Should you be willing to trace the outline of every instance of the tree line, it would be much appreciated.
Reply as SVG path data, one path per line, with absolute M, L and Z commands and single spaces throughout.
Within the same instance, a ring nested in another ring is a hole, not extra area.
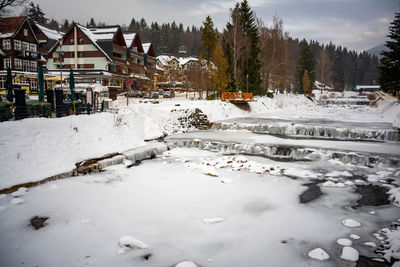
M 157 55 L 164 54 L 177 56 L 181 45 L 185 46 L 188 55 L 206 57 L 208 63 L 212 57 L 217 46 L 221 45 L 227 65 L 226 76 L 229 76 L 229 81 L 226 89 L 237 91 L 249 91 L 259 94 L 264 94 L 268 89 L 303 93 L 310 90 L 315 80 L 338 90 L 350 89 L 359 84 L 376 84 L 378 80 L 378 70 L 379 62 L 377 57 L 364 51 L 360 53 L 332 43 L 322 44 L 316 41 L 310 41 L 295 39 L 283 30 L 283 20 L 274 16 L 272 25 L 265 25 L 261 18 L 256 17 L 247 0 L 243 0 L 235 5 L 230 11 L 230 18 L 221 34 L 212 23 L 212 19 L 208 16 L 200 28 L 193 26 L 185 28 L 183 24 L 174 22 L 160 24 L 153 22 L 149 25 L 144 18 L 138 19 L 132 18 L 130 24 L 121 26 L 123 31 L 138 32 L 143 42 L 152 42 Z M 67 31 L 75 21 L 70 22 L 66 19 L 60 23 L 54 19 L 48 20 L 40 6 L 30 3 L 29 7 L 24 10 L 30 18 Z M 89 27 L 100 26 L 106 26 L 105 22 L 97 22 L 91 17 L 85 25 Z M 203 37 L 210 34 L 210 30 L 213 36 L 211 41 Z M 209 89 L 212 84 L 207 82 L 204 89 Z M 208 45 L 209 47 L 205 53 L 203 48 Z
M 203 58 L 208 58 L 210 53 L 203 48 L 209 46 L 216 50 L 217 44 L 221 44 L 227 64 L 226 75 L 228 82 L 226 87 L 221 90 L 242 91 L 248 91 L 257 94 L 264 94 L 269 90 L 289 91 L 299 93 L 310 92 L 316 80 L 339 91 L 355 88 L 357 84 L 377 84 L 379 62 L 377 57 L 364 52 L 359 53 L 341 46 L 337 46 L 332 43 L 324 44 L 312 40 L 308 42 L 305 39 L 301 40 L 290 37 L 288 33 L 283 30 L 283 20 L 274 16 L 272 26 L 266 26 L 262 20 L 256 17 L 247 0 L 237 3 L 230 13 L 230 18 L 221 34 L 217 34 L 217 38 L 203 38 L 207 36 L 214 36 L 209 33 L 217 31 L 209 27 L 213 20 L 208 16 L 203 23 L 200 51 Z

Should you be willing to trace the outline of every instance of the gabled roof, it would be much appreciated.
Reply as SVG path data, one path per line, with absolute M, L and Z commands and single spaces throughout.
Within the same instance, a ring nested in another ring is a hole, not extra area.
M 107 53 L 101 48 L 97 42 L 97 39 L 95 35 L 87 28 L 78 24 L 75 24 L 75 25 L 79 31 L 80 30 L 89 40 L 99 51 L 103 53 L 103 54 L 107 59 L 108 61 L 113 62 L 113 61 Z M 55 49 L 59 46 L 59 42 L 58 42 L 50 49 L 49 53 L 51 53 L 55 51 Z M 71 27 L 68 32 L 64 35 L 62 39 L 64 40 L 64 37 L 67 36 L 70 32 L 74 30 L 74 27 Z
M 48 39 L 57 40 L 61 39 L 65 34 L 63 31 L 53 29 L 49 28 L 49 27 L 37 22 L 34 22 L 34 23 L 37 27 Z
M 101 51 L 110 62 L 114 62 L 113 61 L 105 51 L 98 45 L 97 40 L 98 40 L 96 34 L 95 34 L 89 29 L 78 24 L 76 24 L 77 28 L 79 28 L 86 37 L 92 42 L 95 47 Z
M 182 57 L 176 58 L 175 56 L 161 55 L 162 56 L 157 56 L 156 59 L 164 66 L 169 66 L 171 61 L 175 60 L 180 64 L 178 65 L 183 66 L 192 61 L 195 62 L 196 62 L 200 59 L 193 57 Z
M 138 33 L 124 33 L 123 35 L 125 39 L 127 46 L 128 47 L 130 48 L 131 47 L 134 40 L 137 34 Z
M 165 55 L 161 55 L 155 58 L 164 66 L 169 66 L 169 62 L 175 58 L 176 60 L 176 57 L 172 56 Z
M 26 20 L 26 17 L 24 16 L 21 16 L 17 17 L 12 17 L 0 18 L 0 33 L 4 35 L 10 34 L 7 36 L 10 37 L 11 37 L 17 33 L 25 20 Z
M 122 34 L 124 37 L 128 48 L 132 48 L 135 44 L 136 43 L 138 48 L 138 52 L 140 52 L 144 53 L 142 44 L 140 38 L 139 34 L 138 33 L 130 32 L 126 32 Z
M 115 37 L 117 33 L 120 28 L 119 26 L 106 26 L 102 27 L 94 27 L 86 28 L 94 34 L 96 41 L 105 40 L 113 40 Z
M 154 49 L 152 45 L 152 43 L 143 43 L 142 46 L 143 46 L 144 54 L 149 55 L 153 57 L 155 57 L 155 54 Z

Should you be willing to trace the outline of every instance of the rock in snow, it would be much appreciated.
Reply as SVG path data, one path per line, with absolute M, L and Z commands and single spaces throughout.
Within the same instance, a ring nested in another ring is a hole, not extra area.
M 348 239 L 344 238 L 340 238 L 342 239 L 338 239 L 337 242 L 339 245 L 347 247 L 347 246 L 351 246 L 352 245 L 352 241 Z
M 214 217 L 216 218 L 207 218 L 203 220 L 203 223 L 207 224 L 211 224 L 216 223 L 224 222 L 224 218 L 218 217 Z
M 362 224 L 352 219 L 346 219 L 342 221 L 343 225 L 346 225 L 344 226 L 352 228 L 356 227 L 360 227 L 361 225 Z
M 374 248 L 376 247 L 376 244 L 373 242 L 364 242 L 364 245 Z
M 18 197 L 26 195 L 26 193 L 28 190 L 26 187 L 22 187 L 20 188 L 16 191 L 11 194 L 14 197 Z
M 228 178 L 224 178 L 226 179 L 221 179 L 221 182 L 225 184 L 229 184 L 233 183 L 233 180 Z
M 202 166 L 201 167 L 203 174 L 204 174 L 214 177 L 218 177 L 218 174 L 215 168 L 211 166 L 204 165 Z
M 329 259 L 329 255 L 323 250 L 321 248 L 317 248 L 313 250 L 308 253 L 308 256 L 314 259 L 319 260 L 325 260 Z
M 359 237 L 361 236 L 359 236 L 355 234 L 350 234 L 350 236 L 351 238 L 356 240 L 361 238 Z
M 351 247 L 344 247 L 342 251 L 341 258 L 345 260 L 352 261 L 358 261 L 359 257 L 359 255 L 358 251 Z
M 175 267 L 196 267 L 198 266 L 194 263 L 190 261 L 185 261 L 181 262 L 175 265 Z
M 132 249 L 134 248 L 145 249 L 149 247 L 147 244 L 131 236 L 127 235 L 120 238 L 119 243 L 122 248 L 128 248 Z

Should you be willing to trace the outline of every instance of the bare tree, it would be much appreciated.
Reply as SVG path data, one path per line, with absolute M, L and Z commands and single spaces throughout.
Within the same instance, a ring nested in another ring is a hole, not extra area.
M 241 25 L 241 16 L 239 7 L 238 6 L 231 10 L 231 22 L 227 24 L 227 29 L 224 33 L 225 40 L 231 45 L 232 49 L 233 71 L 233 76 L 235 83 L 235 89 L 239 91 L 240 84 L 246 81 L 240 81 L 240 77 L 241 77 L 247 62 L 245 62 L 246 55 L 250 54 L 249 53 L 250 45 L 250 39 L 245 33 Z
M 8 8 L 11 7 L 15 7 L 23 5 L 26 1 L 27 0 L 0 0 L 0 18 L 8 13 Z
M 327 83 L 332 84 L 333 68 L 333 62 L 329 54 L 325 48 L 322 48 L 316 61 L 317 61 L 317 69 L 320 76 L 318 78 L 322 83 L 326 85 Z
M 259 18 L 258 22 L 260 33 L 261 63 L 262 64 L 261 71 L 264 89 L 265 88 L 281 89 L 289 87 L 288 68 L 289 61 L 288 52 L 288 33 L 283 32 L 283 24 L 282 19 L 280 19 L 275 15 L 273 19 L 273 24 L 271 28 L 265 26 L 263 21 Z

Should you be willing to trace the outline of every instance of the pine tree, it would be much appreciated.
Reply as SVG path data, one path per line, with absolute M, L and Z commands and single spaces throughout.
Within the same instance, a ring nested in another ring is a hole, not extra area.
M 400 13 L 396 13 L 394 20 L 389 28 L 389 34 L 388 36 L 391 40 L 386 41 L 386 46 L 388 50 L 381 53 L 383 57 L 380 62 L 381 62 L 381 66 L 379 69 L 379 82 L 383 91 L 391 94 L 398 97 L 400 96 Z
M 201 53 L 201 58 L 205 60 L 207 64 L 207 69 L 209 72 L 210 68 L 210 64 L 217 42 L 217 36 L 215 31 L 213 22 L 210 16 L 207 16 L 205 21 L 203 22 L 203 26 L 201 30 L 201 39 L 200 37 L 201 43 L 200 49 Z M 208 76 L 207 74 L 206 81 L 206 96 L 208 96 L 209 84 L 208 80 Z
M 63 24 L 62 28 L 64 31 L 68 31 L 71 25 L 69 23 L 68 19 L 65 19 L 64 23 Z
M 303 80 L 303 75 L 306 70 L 312 87 L 315 81 L 314 64 L 314 62 L 313 57 L 309 46 L 306 40 L 303 40 L 300 44 L 301 47 L 300 52 L 297 63 L 297 90 L 299 93 L 303 93 L 303 87 L 304 89 Z
M 250 40 L 250 50 L 248 55 L 246 55 L 246 65 L 242 67 L 244 68 L 242 80 L 244 82 L 248 76 L 248 86 L 250 91 L 256 94 L 260 94 L 264 93 L 261 87 L 261 71 L 260 73 L 261 65 L 260 59 L 259 34 L 258 27 L 257 27 L 255 14 L 252 10 L 247 0 L 243 0 L 240 5 L 241 21 L 243 30 Z
M 96 27 L 96 22 L 95 24 L 94 18 L 91 18 L 89 22 L 88 23 L 88 27 Z
M 217 44 L 217 36 L 215 31 L 213 22 L 210 16 L 207 16 L 205 21 L 203 23 L 203 27 L 201 33 L 201 39 L 200 37 L 201 43 L 200 49 L 201 53 L 201 57 L 206 60 L 208 65 L 209 65 L 210 62 L 212 57 L 213 51 L 214 51 Z
M 28 15 L 28 19 L 30 20 L 39 22 L 44 23 L 49 19 L 45 18 L 45 15 L 43 11 L 40 7 L 38 3 L 36 6 L 33 2 L 30 2 L 29 6 Z

